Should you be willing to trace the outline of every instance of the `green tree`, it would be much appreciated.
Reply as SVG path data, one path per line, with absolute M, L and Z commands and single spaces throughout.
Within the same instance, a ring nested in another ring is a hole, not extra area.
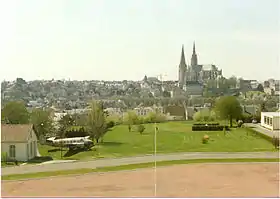
M 127 124 L 134 125 L 139 123 L 139 118 L 135 112 L 133 111 L 128 111 L 125 116 L 124 119 L 125 123 Z
M 137 130 L 140 134 L 144 134 L 143 133 L 145 129 L 144 125 L 141 124 L 137 126 Z
M 232 123 L 233 119 L 236 119 L 241 117 L 243 112 L 239 102 L 236 97 L 232 96 L 224 96 L 217 100 L 216 104 L 215 105 L 215 110 L 218 116 L 220 116 L 221 119 L 229 119 L 230 123 L 230 127 L 232 127 Z
M 211 121 L 215 120 L 215 116 L 214 112 L 209 110 L 210 109 L 203 109 L 199 111 L 194 114 L 193 119 L 196 121 Z
M 74 125 L 75 124 L 75 120 L 74 119 L 71 115 L 67 114 L 65 115 L 60 119 L 58 123 L 59 123 L 59 127 L 58 136 L 60 137 L 64 137 L 66 131 L 69 127 Z
M 102 104 L 98 102 L 94 101 L 90 104 L 90 110 L 88 114 L 87 124 L 91 138 L 96 140 L 97 144 L 98 143 L 100 138 L 104 138 L 103 137 L 107 131 L 108 130 L 106 126 L 106 116 L 104 112 Z
M 10 101 L 12 102 L 8 102 L 4 107 L 1 112 L 2 116 L 2 118 L 1 118 L 4 123 L 11 124 L 25 124 L 29 123 L 29 121 L 30 115 L 25 106 L 23 102 L 17 101 Z
M 53 132 L 53 121 L 51 115 L 51 113 L 52 112 L 41 109 L 34 109 L 31 114 L 31 123 L 34 125 L 35 131 L 39 140 L 40 136 L 45 136 Z

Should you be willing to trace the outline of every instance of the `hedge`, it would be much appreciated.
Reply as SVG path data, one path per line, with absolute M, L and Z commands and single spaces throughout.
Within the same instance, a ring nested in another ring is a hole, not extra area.
M 196 123 L 192 125 L 197 126 L 202 126 L 203 124 L 203 126 L 207 125 L 210 126 L 217 126 L 221 124 L 218 123 Z
M 207 125 L 209 126 L 201 125 L 193 125 L 192 127 L 192 131 L 223 131 L 225 127 L 225 130 L 229 131 L 230 130 L 229 126 L 217 125 Z

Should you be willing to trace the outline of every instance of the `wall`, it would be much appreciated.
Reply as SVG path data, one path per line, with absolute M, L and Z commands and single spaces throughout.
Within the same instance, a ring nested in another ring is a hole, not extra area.
M 269 116 L 264 113 L 261 113 L 261 126 L 262 126 L 271 130 L 273 130 L 273 127 L 271 125 L 267 124 L 264 122 L 264 117 L 266 116 L 267 117 Z
M 280 130 L 280 117 L 273 117 L 273 130 Z
M 38 149 L 38 145 L 37 141 L 38 143 L 37 137 L 33 130 L 30 133 L 29 137 L 28 138 L 28 145 L 29 145 L 28 147 L 26 146 L 27 147 L 25 148 L 29 148 L 28 157 L 28 159 L 31 159 L 35 157 L 36 156 L 40 156 Z
M 7 153 L 7 158 L 9 159 L 10 155 L 9 157 L 9 149 L 10 145 L 15 145 L 16 150 L 15 155 L 16 155 L 15 159 L 19 161 L 27 161 L 27 155 L 26 150 L 27 144 L 25 143 L 13 143 L 9 142 L 11 143 L 1 143 L 1 152 Z

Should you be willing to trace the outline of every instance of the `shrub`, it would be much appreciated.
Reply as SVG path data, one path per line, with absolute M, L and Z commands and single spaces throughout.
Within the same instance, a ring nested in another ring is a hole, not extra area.
M 192 131 L 223 131 L 225 127 L 225 130 L 229 131 L 229 129 L 230 131 L 229 126 L 217 125 L 193 125 L 192 127 Z
M 111 121 L 107 122 L 106 126 L 107 128 L 111 128 L 115 126 L 115 122 L 114 121 Z
M 54 159 L 50 156 L 39 156 L 41 157 L 37 156 L 32 159 L 27 162 L 34 163 L 40 163 L 53 160 Z
M 143 118 L 143 123 L 156 123 L 154 122 L 158 123 L 166 121 L 166 119 L 165 115 L 155 112 L 150 112 L 147 116 Z
M 74 126 L 70 127 L 70 128 L 66 130 L 65 136 L 66 138 L 79 137 L 84 137 L 89 135 L 89 134 L 84 127 L 80 126 Z
M 141 124 L 137 126 L 137 130 L 141 135 L 143 133 L 145 129 L 144 125 Z
M 272 141 L 273 144 L 276 149 L 279 148 L 279 137 L 273 136 Z
M 220 124 L 218 123 L 196 123 L 193 125 L 198 126 L 206 126 L 204 125 L 211 126 L 217 126 Z
M 7 162 L 7 153 L 3 152 L 1 154 L 1 162 Z
M 202 143 L 205 144 L 207 144 L 209 140 L 209 136 L 208 135 L 204 135 L 202 139 Z
M 213 111 L 211 111 L 208 109 L 203 109 L 199 111 L 194 114 L 193 119 L 196 121 L 211 121 L 215 120 L 216 117 Z

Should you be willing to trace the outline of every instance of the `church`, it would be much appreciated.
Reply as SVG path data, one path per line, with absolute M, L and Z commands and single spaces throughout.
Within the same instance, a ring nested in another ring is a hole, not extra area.
M 222 70 L 220 70 L 214 65 L 202 65 L 198 64 L 198 58 L 196 52 L 195 43 L 193 43 L 193 50 L 191 58 L 191 64 L 189 65 L 186 64 L 184 49 L 184 45 L 183 47 L 182 45 L 181 58 L 179 66 L 179 77 L 178 84 L 180 88 L 185 90 L 190 93 L 188 94 L 198 95 L 202 95 L 203 89 L 203 85 L 206 81 L 211 79 L 215 80 L 222 77 Z

